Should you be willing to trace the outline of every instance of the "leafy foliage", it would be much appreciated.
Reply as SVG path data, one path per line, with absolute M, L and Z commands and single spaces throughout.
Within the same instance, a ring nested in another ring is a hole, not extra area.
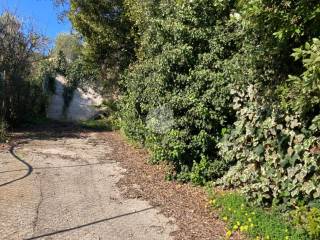
M 289 95 L 279 93 L 281 88 L 285 91 L 291 91 L 285 84 L 288 74 L 303 73 L 302 65 L 295 64 L 290 57 L 293 48 L 299 46 L 319 33 L 315 26 L 319 20 L 318 3 L 309 1 L 289 2 L 279 4 L 275 1 L 251 1 L 247 2 L 219 1 L 179 1 L 174 4 L 170 1 L 161 1 L 156 3 L 148 1 L 141 5 L 132 0 L 125 1 L 129 17 L 135 28 L 134 36 L 136 40 L 138 61 L 129 68 L 123 79 L 124 93 L 121 110 L 122 129 L 131 138 L 142 143 L 152 151 L 154 161 L 168 160 L 174 164 L 178 179 L 202 184 L 209 180 L 213 180 L 222 175 L 228 167 L 238 160 L 237 158 L 230 159 L 217 154 L 217 145 L 222 136 L 234 121 L 236 116 L 231 106 L 232 98 L 229 91 L 236 85 L 244 89 L 250 84 L 259 83 L 259 93 L 263 99 L 276 99 Z M 172 112 L 173 124 L 170 130 L 160 133 L 151 129 L 148 125 L 149 116 L 163 107 Z M 277 116 L 276 121 L 282 122 L 285 117 Z M 253 112 L 259 110 L 257 103 Z M 265 140 L 257 138 L 257 142 Z M 305 120 L 301 114 L 301 121 Z
M 55 69 L 57 73 L 62 75 L 65 76 L 66 76 L 69 63 L 68 65 L 68 63 L 65 55 L 63 51 L 61 49 L 58 53 L 57 57 L 55 59 L 55 63 L 56 69 Z
M 82 1 L 70 0 L 70 7 L 68 12 L 68 16 L 72 23 L 74 28 L 81 34 L 85 43 L 84 48 L 82 53 L 86 62 L 90 63 L 91 67 L 95 69 L 99 69 L 102 73 L 100 76 L 99 80 L 105 82 L 105 90 L 114 91 L 117 89 L 117 84 L 120 75 L 129 64 L 133 56 L 134 44 L 129 34 L 131 25 L 125 14 L 123 1 L 98 1 L 92 0 Z
M 41 84 L 44 92 L 49 95 L 54 94 L 56 90 L 55 79 L 55 78 L 57 74 L 56 70 L 56 66 L 49 60 L 48 59 L 44 59 L 44 60 L 39 61 L 33 66 L 32 75 L 33 81 L 37 82 L 40 86 Z
M 260 204 L 283 204 L 290 207 L 296 206 L 302 202 L 307 203 L 320 198 L 320 192 L 317 186 L 320 184 L 319 165 L 320 156 L 317 152 L 319 146 L 320 120 L 319 116 L 314 118 L 310 126 L 305 126 L 299 121 L 299 117 L 285 114 L 280 111 L 265 99 L 261 98 L 254 86 L 250 86 L 247 92 L 235 91 L 234 107 L 237 111 L 237 119 L 234 129 L 224 137 L 220 144 L 220 152 L 223 158 L 227 161 L 235 164 L 229 171 L 220 181 L 224 186 L 241 188 L 248 198 Z
M 309 208 L 305 207 L 300 207 L 291 213 L 291 216 L 293 220 L 293 223 L 300 228 L 308 235 L 313 239 L 319 239 L 320 235 L 320 209 L 315 207 Z
M 75 34 L 70 34 L 62 33 L 57 36 L 57 37 L 55 41 L 55 45 L 53 49 L 52 50 L 51 55 L 55 58 L 59 57 L 61 50 L 63 54 L 68 61 L 71 62 L 75 61 L 81 54 L 82 44 L 82 42 L 79 35 Z
M 11 125 L 17 124 L 27 120 L 36 115 L 45 114 L 45 109 L 47 97 L 43 87 L 43 81 L 33 75 L 37 66 L 36 62 L 41 58 L 41 51 L 45 43 L 45 38 L 26 26 L 13 15 L 5 11 L 0 17 L 0 118 Z
M 300 76 L 289 76 L 288 85 L 280 89 L 282 98 L 282 105 L 285 109 L 289 109 L 293 112 L 295 112 L 302 116 L 304 119 L 309 121 L 317 115 L 320 114 L 320 39 L 314 38 L 311 44 L 307 42 L 304 47 L 294 49 L 294 53 L 291 55 L 297 60 L 303 59 L 302 60 L 305 70 Z
M 218 56 L 217 49 L 224 48 L 231 53 L 237 46 L 229 46 L 230 42 L 217 34 L 213 26 L 216 24 L 219 30 L 219 18 L 229 17 L 229 12 L 232 7 L 232 3 L 210 4 L 211 1 L 198 1 L 191 4 L 181 0 L 177 5 L 164 1 L 158 5 L 160 14 L 151 18 L 148 26 L 143 25 L 144 31 L 140 36 L 139 61 L 131 67 L 125 76 L 123 82 L 126 94 L 122 100 L 122 127 L 125 133 L 132 138 L 144 144 L 153 151 L 153 161 L 166 160 L 170 161 L 176 166 L 177 176 L 180 180 L 192 180 L 196 183 L 202 183 L 221 175 L 226 167 L 223 162 L 217 161 L 216 146 L 223 126 L 232 120 L 232 111 L 229 107 L 230 98 L 228 88 L 228 82 L 223 71 L 224 61 L 229 55 Z M 148 128 L 148 117 L 163 107 L 172 112 L 173 124 L 166 132 L 159 133 Z M 187 173 L 194 170 L 192 176 Z M 216 60 L 215 66 L 211 65 Z
M 272 0 L 251 0 L 249 1 L 239 1 L 240 6 L 239 11 L 247 35 L 246 44 L 254 46 L 256 50 L 254 52 L 257 56 L 249 54 L 247 57 L 253 59 L 255 63 L 255 68 L 265 70 L 267 74 L 263 74 L 263 82 L 271 87 L 279 84 L 287 79 L 288 74 L 297 74 L 302 73 L 303 69 L 299 62 L 295 63 L 290 56 L 293 48 L 298 48 L 306 42 L 311 41 L 311 39 L 320 35 L 320 30 L 318 26 L 320 19 L 320 14 L 319 9 L 320 5 L 319 1 L 315 0 L 282 1 Z

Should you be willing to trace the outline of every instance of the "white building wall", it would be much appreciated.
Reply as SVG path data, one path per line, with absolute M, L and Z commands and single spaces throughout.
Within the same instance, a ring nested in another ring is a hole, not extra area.
M 49 119 L 58 120 L 77 121 L 90 119 L 95 116 L 98 112 L 96 106 L 102 104 L 103 98 L 93 90 L 94 89 L 89 88 L 85 91 L 79 88 L 74 91 L 73 98 L 68 109 L 67 110 L 65 116 L 63 113 L 64 100 L 63 97 L 64 87 L 66 83 L 66 79 L 60 75 L 56 79 L 56 90 L 55 94 L 51 97 L 47 111 L 47 116 Z

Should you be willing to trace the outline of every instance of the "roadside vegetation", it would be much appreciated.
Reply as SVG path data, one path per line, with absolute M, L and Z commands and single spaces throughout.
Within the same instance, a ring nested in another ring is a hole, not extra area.
M 260 207 L 250 205 L 244 196 L 236 192 L 223 192 L 215 194 L 215 197 L 211 196 L 210 205 L 217 211 L 219 215 L 227 224 L 226 239 L 230 239 L 235 233 L 239 232 L 248 236 L 253 239 L 267 240 L 270 239 L 288 239 L 297 240 L 310 239 L 307 235 L 312 233 L 308 231 L 310 226 L 300 225 L 296 225 L 289 221 L 289 217 L 272 208 L 264 209 Z
M 317 215 L 320 199 L 319 139 L 320 129 L 320 92 L 319 85 L 320 67 L 319 63 L 320 5 L 318 1 L 218 1 L 214 0 L 188 1 L 139 1 L 131 0 L 97 3 L 90 1 L 80 3 L 70 0 L 69 16 L 75 29 L 81 33 L 85 42 L 85 58 L 101 68 L 106 81 L 112 80 L 117 91 L 119 124 L 122 132 L 130 139 L 149 149 L 152 154 L 151 162 L 168 161 L 174 168 L 167 178 L 204 185 L 210 183 L 221 188 L 240 192 L 216 198 L 222 215 L 227 217 L 231 225 L 238 225 L 230 231 L 240 230 L 250 236 L 259 239 L 319 239 L 319 230 L 314 223 L 320 220 Z M 245 214 L 256 210 L 258 217 L 253 218 L 255 227 L 249 229 Z M 295 213 L 304 209 L 305 214 L 298 220 Z M 243 213 L 238 207 L 245 204 Z
M 33 118 L 45 115 L 45 108 L 48 97 L 54 89 L 46 86 L 52 86 L 52 78 L 51 73 L 43 60 L 43 55 L 47 40 L 45 37 L 38 33 L 30 26 L 22 22 L 15 16 L 9 12 L 5 12 L 0 15 L 0 141 L 5 140 L 7 128 L 29 121 Z
M 52 51 L 57 55 L 57 71 L 66 76 L 70 81 L 65 93 L 65 103 L 67 107 L 75 87 L 81 83 L 92 84 L 115 103 L 112 120 L 128 138 L 150 150 L 152 163 L 167 161 L 172 167 L 169 179 L 201 185 L 211 185 L 213 189 L 223 189 L 222 193 L 216 193 L 210 202 L 220 212 L 221 218 L 230 224 L 226 238 L 230 238 L 235 231 L 239 231 L 251 239 L 320 239 L 320 43 L 320 4 L 318 0 L 277 1 L 273 0 L 200 0 L 196 1 L 180 0 L 139 1 L 135 0 L 109 1 L 97 1 L 55 0 L 66 7 L 65 17 L 70 19 L 82 45 L 79 55 L 75 55 L 59 50 Z M 22 92 L 27 94 L 26 99 L 45 99 L 33 105 L 19 97 L 20 102 L 10 100 L 15 94 L 0 90 L 2 102 L 2 120 L 11 123 L 26 116 L 43 112 L 46 97 L 32 95 L 43 91 L 29 91 L 44 84 L 28 80 L 28 89 Z M 7 74 L 1 79 L 15 79 L 16 74 L 9 74 L 1 57 L 0 62 L 0 72 Z M 24 72 L 30 67 L 20 64 L 23 68 L 17 76 L 30 76 Z M 83 125 L 95 127 L 104 122 L 88 122 Z M 73 57 L 72 64 L 68 63 L 67 54 Z M 3 93 L 11 98 L 3 97 Z

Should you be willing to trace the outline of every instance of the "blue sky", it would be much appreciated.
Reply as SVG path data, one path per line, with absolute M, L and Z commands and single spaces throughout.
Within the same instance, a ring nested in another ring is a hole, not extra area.
M 52 0 L 0 0 L 0 14 L 5 10 L 9 10 L 17 14 L 21 18 L 33 24 L 39 32 L 53 39 L 61 32 L 70 32 L 71 28 L 70 22 L 66 20 L 63 23 L 59 22 L 58 17 L 59 9 L 56 8 L 52 2 Z

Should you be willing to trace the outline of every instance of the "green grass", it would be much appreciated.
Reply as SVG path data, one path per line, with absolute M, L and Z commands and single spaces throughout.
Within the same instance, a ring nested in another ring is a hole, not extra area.
M 214 195 L 214 198 L 212 193 L 210 199 L 210 204 L 219 212 L 219 216 L 227 223 L 228 227 L 226 237 L 227 240 L 238 230 L 249 237 L 249 239 L 272 240 L 306 240 L 310 239 L 303 231 L 296 228 L 290 223 L 289 219 L 280 213 L 270 209 L 265 209 L 258 207 L 251 207 L 243 196 L 234 192 L 229 193 L 219 193 Z
M 81 127 L 92 130 L 109 131 L 113 130 L 113 129 L 110 123 L 107 119 L 100 119 L 98 120 L 93 120 L 81 121 L 80 124 Z

